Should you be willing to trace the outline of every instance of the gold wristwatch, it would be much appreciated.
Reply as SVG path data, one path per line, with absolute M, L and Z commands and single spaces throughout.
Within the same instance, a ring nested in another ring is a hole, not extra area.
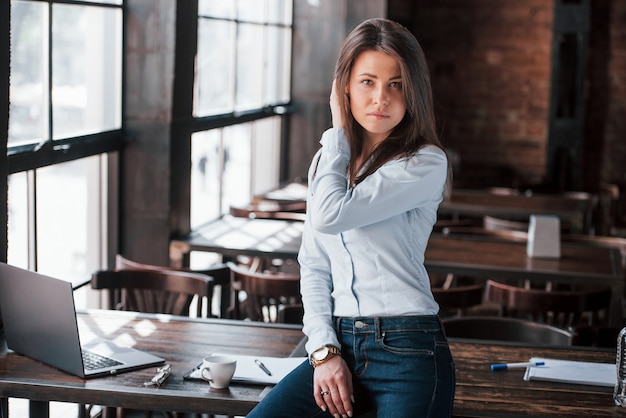
M 335 346 L 328 344 L 318 349 L 311 353 L 309 360 L 311 365 L 315 367 L 325 362 L 331 358 L 336 355 L 341 355 L 340 349 Z

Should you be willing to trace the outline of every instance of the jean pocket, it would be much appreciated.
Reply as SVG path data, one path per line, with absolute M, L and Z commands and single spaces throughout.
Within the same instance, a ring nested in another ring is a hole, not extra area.
M 380 343 L 382 348 L 387 351 L 399 354 L 417 354 L 434 355 L 435 351 L 435 346 L 436 340 L 433 334 L 423 331 L 412 331 L 400 330 L 398 331 L 386 331 L 382 333 Z

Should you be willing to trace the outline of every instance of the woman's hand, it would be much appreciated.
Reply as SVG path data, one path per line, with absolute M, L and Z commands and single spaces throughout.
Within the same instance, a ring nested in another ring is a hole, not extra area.
M 336 80 L 333 81 L 330 98 L 330 105 L 332 118 L 332 122 L 333 128 L 344 128 L 343 123 L 342 114 L 340 106 L 338 94 L 337 93 Z
M 354 401 L 352 381 L 352 377 L 347 365 L 341 356 L 336 355 L 327 361 L 317 366 L 314 371 L 314 397 L 318 406 L 323 410 L 328 412 L 337 418 L 342 417 L 352 417 L 353 412 L 352 405 Z

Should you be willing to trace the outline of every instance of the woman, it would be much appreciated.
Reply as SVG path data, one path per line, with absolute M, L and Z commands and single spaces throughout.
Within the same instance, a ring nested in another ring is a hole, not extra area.
M 305 311 L 303 332 L 308 336 L 306 348 L 310 358 L 276 386 L 248 417 L 353 417 L 363 410 L 374 408 L 378 418 L 450 417 L 454 397 L 455 379 L 454 366 L 424 265 L 424 253 L 447 182 L 448 166 L 447 159 L 436 134 L 428 69 L 423 52 L 414 36 L 399 24 L 385 19 L 371 19 L 362 23 L 346 38 L 339 55 L 330 99 L 333 127 L 323 134 L 319 150 L 309 170 L 309 192 L 303 240 L 298 259 L 301 267 L 301 291 Z

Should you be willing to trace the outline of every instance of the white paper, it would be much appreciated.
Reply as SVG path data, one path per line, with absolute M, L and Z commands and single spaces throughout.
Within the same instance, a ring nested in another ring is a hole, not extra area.
M 614 387 L 617 381 L 617 372 L 615 363 L 605 363 L 574 361 L 533 357 L 528 361 L 535 362 L 544 362 L 545 366 L 527 367 L 523 380 L 540 380 L 579 384 Z
M 305 357 L 289 357 L 285 358 L 224 354 L 236 359 L 237 363 L 233 381 L 252 383 L 269 384 L 276 384 L 294 369 L 308 359 Z M 255 362 L 255 358 L 264 364 L 271 373 L 271 375 L 266 374 Z M 188 376 L 191 378 L 201 378 L 200 372 L 197 368 Z

